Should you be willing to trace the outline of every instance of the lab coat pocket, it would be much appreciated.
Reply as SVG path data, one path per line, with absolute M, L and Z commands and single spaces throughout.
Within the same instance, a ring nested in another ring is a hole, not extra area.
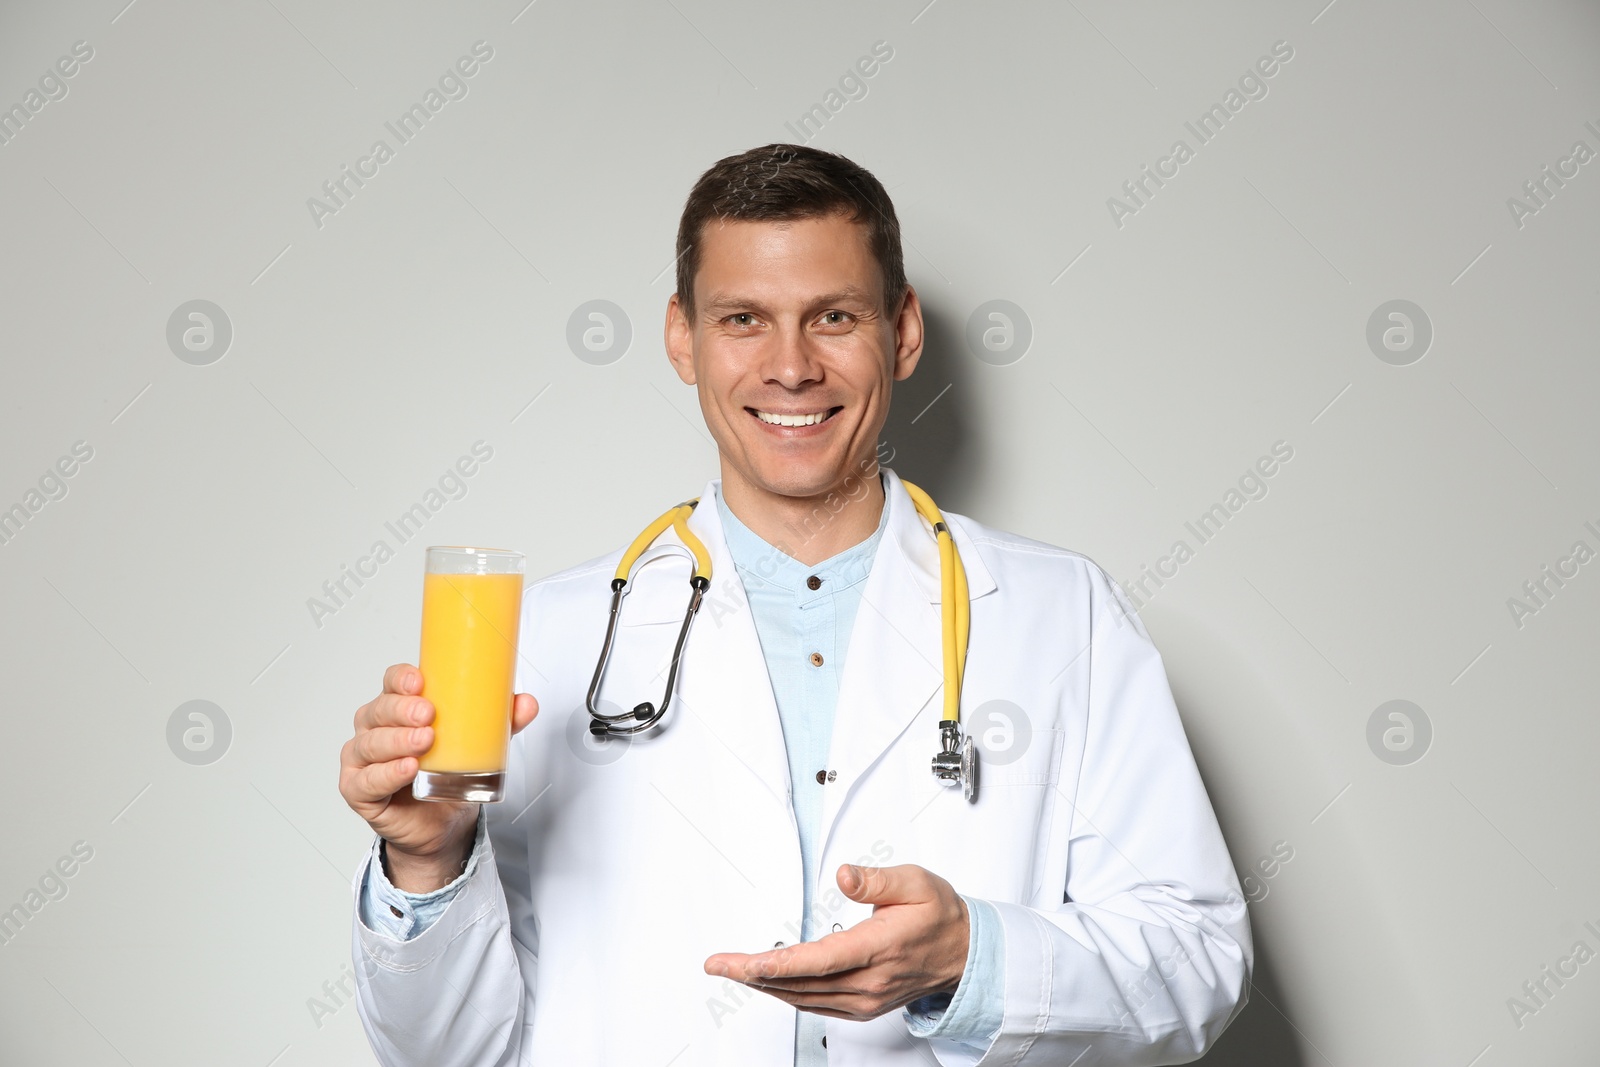
M 986 750 L 982 730 L 973 733 L 978 765 L 978 787 L 975 801 L 968 802 L 959 788 L 937 788 L 931 800 L 920 799 L 923 788 L 907 791 L 914 813 L 907 821 L 912 840 L 906 849 L 907 861 L 921 864 L 949 879 L 960 891 L 988 899 L 1030 904 L 1051 895 L 1041 888 L 1051 848 L 1052 826 L 1068 824 L 1058 811 L 1069 803 L 1061 790 L 1061 760 L 1067 731 L 1054 728 L 1036 730 L 1009 750 L 996 746 Z M 901 855 L 901 844 L 896 838 L 890 842 Z M 988 739 L 991 745 L 1002 739 L 995 734 Z
M 1002 788 L 1027 786 L 1052 787 L 1059 781 L 1061 752 L 1065 733 L 1062 729 L 1033 729 L 1020 745 L 1014 738 L 1005 747 L 989 742 L 981 732 L 975 736 L 979 768 L 978 778 L 980 791 L 987 786 Z
M 1041 881 L 1058 807 L 1066 802 L 1060 787 L 1061 761 L 1066 732 L 1053 728 L 1033 730 L 1021 752 L 984 751 L 982 738 L 974 739 L 979 748 L 978 798 L 972 814 L 984 824 L 987 841 L 980 849 L 986 856 L 989 898 L 1026 902 L 1037 898 L 1041 892 Z

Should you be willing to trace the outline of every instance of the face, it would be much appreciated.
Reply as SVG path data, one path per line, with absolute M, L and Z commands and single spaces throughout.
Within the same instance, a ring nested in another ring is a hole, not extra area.
M 755 492 L 802 498 L 821 496 L 839 486 L 849 474 L 868 475 L 888 410 L 893 382 L 910 376 L 922 351 L 922 318 L 916 294 L 908 289 L 899 309 L 883 308 L 881 273 L 869 247 L 865 226 L 840 216 L 784 222 L 710 222 L 702 233 L 692 318 L 675 294 L 669 303 L 666 330 L 668 356 L 683 382 L 696 385 L 706 423 L 718 445 L 725 486 L 736 480 Z

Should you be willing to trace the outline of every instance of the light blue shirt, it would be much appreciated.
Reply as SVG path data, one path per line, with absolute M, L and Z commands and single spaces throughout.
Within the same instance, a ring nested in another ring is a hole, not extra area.
M 728 547 L 743 584 L 770 677 L 785 741 L 804 876 L 801 937 L 810 942 L 829 931 L 817 929 L 828 917 L 813 913 L 813 889 L 817 882 L 820 820 L 839 679 L 862 591 L 887 524 L 886 505 L 876 530 L 864 541 L 810 567 L 762 540 L 729 510 L 718 491 L 715 497 Z M 902 1013 L 912 1035 L 986 1044 L 999 1028 L 1004 1015 L 1003 944 L 999 914 L 991 903 L 963 895 L 968 909 L 970 932 L 968 958 L 957 990 L 913 1001 Z M 433 923 L 475 871 L 475 857 L 458 880 L 430 894 L 408 894 L 393 887 L 384 875 L 376 843 L 360 898 L 361 919 L 370 928 L 404 941 L 418 935 Z M 824 1016 L 799 1011 L 796 1023 L 795 1067 L 820 1067 L 827 1063 Z M 479 809 L 478 847 L 487 829 L 483 809 Z

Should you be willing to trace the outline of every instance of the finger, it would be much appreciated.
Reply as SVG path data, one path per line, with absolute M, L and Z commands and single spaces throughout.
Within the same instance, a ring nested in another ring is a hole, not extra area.
M 708 973 L 712 964 L 727 967 L 726 976 L 742 982 L 759 981 L 777 978 L 811 978 L 841 973 L 869 966 L 874 960 L 880 943 L 870 927 L 858 926 L 847 930 L 827 935 L 819 940 L 755 954 L 726 953 L 713 956 L 707 962 Z
M 353 804 L 374 804 L 383 802 L 415 779 L 418 769 L 418 760 L 408 757 L 381 763 L 369 764 L 350 775 L 341 790 L 347 801 Z
M 852 977 L 872 973 L 872 969 L 868 968 L 861 971 L 853 971 L 821 977 L 765 977 L 740 984 L 779 997 L 789 998 L 854 997 L 866 997 L 873 991 Z
M 931 883 L 924 868 L 914 865 L 906 864 L 889 867 L 875 867 L 844 864 L 839 869 L 835 878 L 842 892 L 857 902 L 880 904 L 919 903 L 933 898 Z
M 422 697 L 384 693 L 358 710 L 355 725 L 357 733 L 367 730 L 391 726 L 411 726 L 426 725 L 432 722 L 434 711 L 433 703 Z
M 421 692 L 422 684 L 422 677 L 419 669 L 413 665 L 403 663 L 390 666 L 384 674 L 383 687 L 384 692 L 408 695 Z
M 892 1002 L 853 992 L 830 993 L 789 991 L 755 986 L 756 990 L 790 1005 L 800 1010 L 819 1015 L 859 1022 L 871 1020 L 900 1005 Z
M 435 736 L 431 726 L 416 727 L 384 727 L 366 731 L 356 736 L 352 754 L 354 766 L 358 769 L 374 763 L 381 763 L 410 756 L 421 757 L 432 745 Z
M 749 954 L 737 953 L 718 953 L 708 958 L 704 964 L 704 970 L 709 975 L 727 977 L 739 982 L 748 982 L 756 978 L 750 971 L 751 962 L 757 957 Z
M 512 711 L 512 734 L 519 732 L 524 728 L 537 716 L 539 708 L 538 701 L 530 694 L 520 693 L 515 695 Z
M 711 956 L 704 961 L 703 968 L 706 974 L 714 976 L 731 976 L 736 967 L 743 967 L 743 961 L 750 959 L 748 955 L 736 953 L 718 953 Z

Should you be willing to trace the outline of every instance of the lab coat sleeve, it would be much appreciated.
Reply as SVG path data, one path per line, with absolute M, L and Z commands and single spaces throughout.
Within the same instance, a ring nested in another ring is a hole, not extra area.
M 467 874 L 447 906 L 432 924 L 404 941 L 370 928 L 361 919 L 360 896 L 366 864 L 357 876 L 352 949 L 356 975 L 357 1012 L 378 1062 L 386 1067 L 527 1067 L 521 1056 L 537 973 L 537 929 L 527 892 L 528 839 L 521 829 L 508 824 L 515 814 L 501 803 L 486 805 L 481 818 L 487 831 L 476 843 Z M 508 763 L 507 796 L 519 796 L 520 760 Z
M 909 1032 L 915 1037 L 957 1039 L 986 1047 L 1004 1020 L 1003 972 L 1004 964 L 1004 943 L 998 914 L 991 902 L 964 895 L 969 917 L 969 942 L 967 962 L 955 991 L 920 998 L 903 1009 Z
M 451 883 L 431 893 L 415 894 L 398 889 L 389 881 L 384 868 L 384 843 L 381 838 L 375 838 L 363 884 L 359 890 L 359 920 L 367 927 L 401 941 L 418 936 L 434 923 L 475 872 L 477 856 L 481 854 L 483 840 L 486 835 L 486 806 L 480 805 L 475 834 L 473 852 L 462 874 Z
M 1084 560 L 1091 604 L 1087 719 L 1080 767 L 1061 769 L 1064 788 L 1076 773 L 1076 789 L 1063 795 L 1069 860 L 1061 905 L 1044 908 L 995 901 L 1004 932 L 1005 1018 L 998 1034 L 986 1047 L 934 1038 L 929 1044 L 945 1066 L 979 1064 L 1143 1067 L 1187 1062 L 1201 1057 L 1247 1002 L 1253 951 L 1245 904 L 1225 843 L 1187 741 L 1158 652 L 1124 594 L 1098 567 Z

